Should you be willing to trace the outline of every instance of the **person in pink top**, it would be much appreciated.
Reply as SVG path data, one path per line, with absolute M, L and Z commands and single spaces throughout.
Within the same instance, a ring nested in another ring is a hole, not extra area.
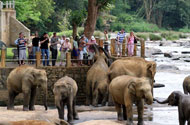
M 89 61 L 88 59 L 88 65 L 92 64 L 91 63 L 90 60 L 92 60 L 94 56 L 95 55 L 94 50 L 91 45 L 96 44 L 96 40 L 94 36 L 92 36 L 90 40 L 89 40 L 87 44 L 86 42 L 86 44 L 88 48 L 87 49 L 89 57 L 88 56 Z
M 130 32 L 130 36 L 128 38 L 127 42 L 128 56 L 130 56 L 130 57 L 134 55 L 134 43 L 135 37 L 133 32 Z
M 60 62 L 60 66 L 62 66 L 62 64 L 66 56 L 66 54 L 70 49 L 71 51 L 71 43 L 69 41 L 71 40 L 68 38 L 66 38 L 66 41 L 62 44 L 61 48 L 60 52 L 61 50 L 61 57 Z

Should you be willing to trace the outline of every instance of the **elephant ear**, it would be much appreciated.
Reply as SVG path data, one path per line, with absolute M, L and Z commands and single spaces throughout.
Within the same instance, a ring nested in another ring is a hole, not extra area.
M 128 89 L 131 94 L 136 95 L 136 82 L 135 84 L 134 80 L 130 80 L 132 81 L 129 81 Z
M 178 106 L 179 100 L 179 94 L 174 92 L 169 96 L 169 105 L 174 106 Z
M 152 61 L 150 61 L 147 65 L 147 76 L 151 78 L 153 78 L 155 76 L 156 70 L 155 72 L 156 67 L 156 63 Z

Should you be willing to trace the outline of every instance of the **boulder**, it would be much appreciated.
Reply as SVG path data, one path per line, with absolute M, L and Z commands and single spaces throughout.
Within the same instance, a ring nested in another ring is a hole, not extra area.
M 144 54 L 148 57 L 150 57 L 152 55 L 160 55 L 164 53 L 159 49 L 155 48 L 152 48 L 146 47 L 146 52 L 145 50 L 146 54 Z
M 164 53 L 164 57 L 172 58 L 171 57 L 173 56 L 171 52 L 169 53 Z
M 171 41 L 167 41 L 163 40 L 162 43 L 161 41 L 159 46 L 171 46 L 173 42 Z
M 163 65 L 159 65 L 157 68 L 157 70 L 178 70 L 180 69 L 176 66 L 172 65 L 168 65 L 162 64 Z
M 190 54 L 190 51 L 183 51 L 180 53 L 185 54 Z

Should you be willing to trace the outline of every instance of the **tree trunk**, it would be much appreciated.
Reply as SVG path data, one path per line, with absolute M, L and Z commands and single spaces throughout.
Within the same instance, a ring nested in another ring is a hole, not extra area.
M 159 11 L 158 14 L 157 24 L 160 29 L 162 26 L 163 14 L 163 12 Z
M 89 39 L 90 39 L 94 32 L 96 24 L 96 21 L 97 19 L 99 6 L 96 5 L 97 1 L 98 0 L 88 0 L 88 16 L 87 18 L 85 27 L 84 32 L 85 36 Z
M 74 40 L 77 35 L 77 24 L 75 23 L 73 23 L 73 33 L 72 34 Z

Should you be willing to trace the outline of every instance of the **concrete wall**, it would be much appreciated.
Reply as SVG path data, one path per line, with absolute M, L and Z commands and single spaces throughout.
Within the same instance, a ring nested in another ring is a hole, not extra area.
M 30 36 L 30 30 L 21 23 L 16 19 L 16 11 L 14 9 L 10 8 L 5 8 L 0 10 L 0 40 L 2 41 L 9 46 L 10 45 L 14 45 L 14 41 L 18 38 L 18 34 L 21 32 L 23 32 L 28 39 Z
M 54 98 L 53 91 L 52 91 L 54 83 L 59 79 L 64 76 L 67 75 L 73 78 L 77 82 L 78 86 L 77 100 L 76 100 L 78 105 L 82 105 L 85 104 L 86 96 L 86 76 L 87 72 L 89 69 L 89 67 L 72 67 L 68 68 L 62 67 L 42 67 L 42 69 L 45 69 L 47 73 L 48 81 L 48 105 L 54 106 Z M 14 69 L 12 68 L 1 68 L 0 71 L 0 105 L 7 105 L 8 95 L 6 88 L 6 80 L 8 76 L 8 74 Z M 43 96 L 40 89 L 38 89 L 36 104 L 43 104 L 42 101 Z M 15 103 L 18 104 L 23 104 L 22 102 L 23 98 L 21 93 L 19 96 L 19 97 L 16 98 Z

